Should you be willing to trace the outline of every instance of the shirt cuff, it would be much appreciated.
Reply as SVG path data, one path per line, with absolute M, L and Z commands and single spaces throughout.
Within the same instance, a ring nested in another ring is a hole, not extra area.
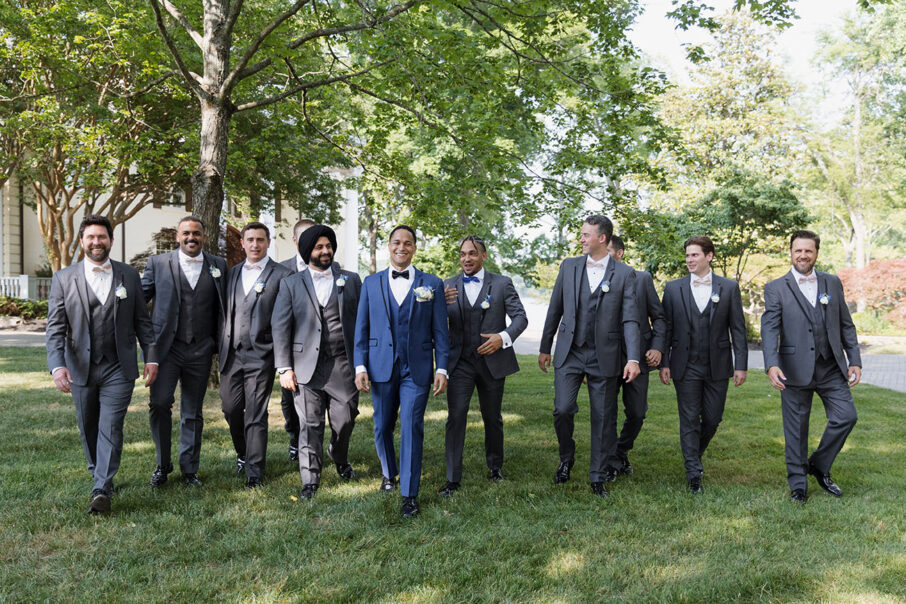
M 53 368 L 51 371 L 51 375 L 53 376 L 58 370 L 62 369 L 66 369 L 66 367 L 64 366 L 60 366 Z
M 640 364 L 638 360 L 629 359 L 627 362 L 636 363 L 638 365 Z
M 446 369 L 439 368 L 436 370 L 436 374 L 446 376 L 444 377 L 448 377 L 448 373 Z
M 357 375 L 362 373 L 366 373 L 367 375 L 367 370 L 365 366 L 360 365 L 355 367 L 355 374 Z
M 506 331 L 502 331 L 498 333 L 502 340 L 502 348 L 505 349 L 511 348 L 513 344 L 510 335 Z
M 146 362 L 143 364 L 148 365 L 159 366 L 159 362 Z
M 291 367 L 277 367 L 276 370 L 278 374 L 282 374 L 282 373 L 291 369 Z

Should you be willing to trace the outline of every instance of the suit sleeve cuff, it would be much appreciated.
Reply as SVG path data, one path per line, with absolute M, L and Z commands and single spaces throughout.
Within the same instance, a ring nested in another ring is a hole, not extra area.
M 436 374 L 446 376 L 444 377 L 448 377 L 448 373 L 446 369 L 439 368 L 436 370 Z
M 499 334 L 502 340 L 502 349 L 507 349 L 512 347 L 513 343 L 511 338 L 509 334 L 505 331 L 501 331 Z
M 277 369 L 276 370 L 278 374 L 281 374 L 291 369 L 291 367 L 277 367 Z
M 355 374 L 357 375 L 363 373 L 367 374 L 367 370 L 365 366 L 361 365 L 359 365 L 355 367 Z

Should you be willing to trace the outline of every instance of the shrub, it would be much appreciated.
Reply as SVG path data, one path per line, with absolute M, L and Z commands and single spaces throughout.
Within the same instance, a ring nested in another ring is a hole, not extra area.
M 0 296 L 0 316 L 18 316 L 25 320 L 32 320 L 40 318 L 46 318 L 48 311 L 48 301 L 44 300 L 32 300 Z

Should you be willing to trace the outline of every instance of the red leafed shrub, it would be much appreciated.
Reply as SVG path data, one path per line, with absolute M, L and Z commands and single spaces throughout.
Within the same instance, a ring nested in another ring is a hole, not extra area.
M 862 269 L 850 268 L 841 270 L 838 274 L 844 285 L 846 296 L 849 301 L 864 300 L 868 308 L 877 311 L 890 311 L 902 301 L 906 301 L 906 258 L 887 260 L 875 260 Z

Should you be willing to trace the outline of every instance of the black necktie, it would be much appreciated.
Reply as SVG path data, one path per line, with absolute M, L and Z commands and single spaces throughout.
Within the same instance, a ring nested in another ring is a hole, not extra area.
M 391 274 L 393 279 L 400 278 L 409 279 L 409 274 L 408 270 L 404 271 L 400 271 L 392 270 Z

